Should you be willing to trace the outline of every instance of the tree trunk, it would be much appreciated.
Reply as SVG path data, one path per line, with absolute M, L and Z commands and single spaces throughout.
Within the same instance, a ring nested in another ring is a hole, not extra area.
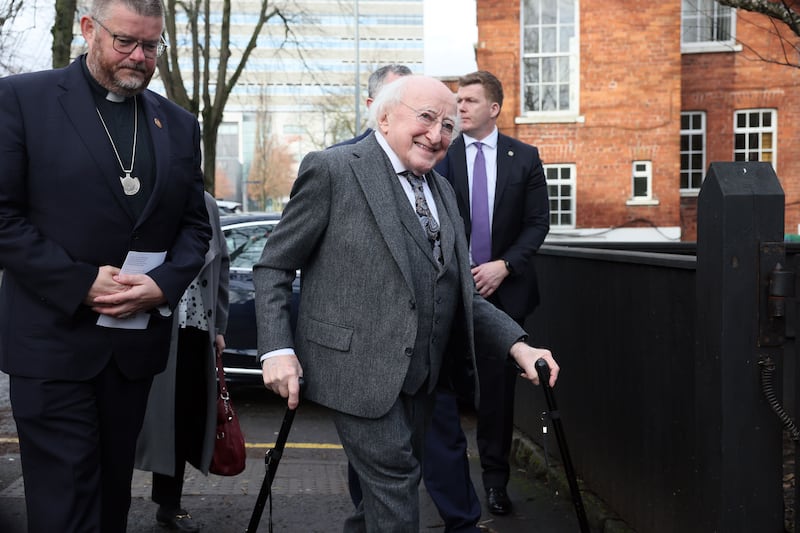
M 55 5 L 55 17 L 53 27 L 51 31 L 53 37 L 52 52 L 52 64 L 53 68 L 58 68 L 67 66 L 70 62 L 71 50 L 71 46 L 73 39 L 73 27 L 76 14 L 77 0 L 56 0 Z

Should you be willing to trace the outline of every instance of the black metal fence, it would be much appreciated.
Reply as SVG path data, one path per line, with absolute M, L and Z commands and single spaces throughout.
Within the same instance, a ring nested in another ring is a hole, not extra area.
M 576 471 L 588 490 L 600 497 L 633 529 L 643 532 L 784 532 L 783 426 L 763 394 L 764 369 L 774 370 L 778 400 L 790 399 L 786 410 L 794 414 L 794 370 L 787 378 L 783 393 L 783 367 L 794 368 L 794 301 L 775 288 L 774 278 L 785 279 L 780 269 L 800 270 L 799 247 L 783 243 L 783 193 L 770 165 L 762 163 L 714 163 L 711 167 L 698 200 L 698 244 L 652 245 L 544 245 L 536 260 L 543 302 L 526 324 L 534 344 L 552 348 L 563 370 L 556 391 Z M 532 439 L 541 441 L 541 414 L 545 404 L 538 388 L 517 387 L 517 426 Z

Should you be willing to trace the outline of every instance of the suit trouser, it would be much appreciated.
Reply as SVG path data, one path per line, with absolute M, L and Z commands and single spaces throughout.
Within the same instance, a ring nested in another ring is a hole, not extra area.
M 510 475 L 509 456 L 513 438 L 514 394 L 518 373 L 510 358 L 503 362 L 496 359 L 478 359 L 477 364 L 480 381 L 480 402 L 477 419 L 476 438 L 482 469 L 483 489 L 507 487 Z
M 32 533 L 62 533 L 81 532 L 124 533 L 126 529 L 136 442 L 142 423 L 152 377 L 132 381 L 123 376 L 112 360 L 97 376 L 85 381 L 66 381 L 10 376 L 9 385 L 11 402 L 19 439 L 26 499 L 28 531 Z
M 423 477 L 428 492 L 445 522 L 446 533 L 478 532 L 477 524 L 481 515 L 481 505 L 471 480 L 467 449 L 467 441 L 461 425 L 457 397 L 449 392 L 437 391 L 430 425 L 427 428 L 425 440 L 425 459 L 423 463 Z
M 349 461 L 358 477 L 363 497 L 353 515 L 345 521 L 344 532 L 395 533 L 417 533 L 419 529 L 419 489 L 424 433 L 431 409 L 431 395 L 420 392 L 414 395 L 401 394 L 395 403 L 385 415 L 377 419 L 362 418 L 335 411 L 332 416 L 340 439 Z

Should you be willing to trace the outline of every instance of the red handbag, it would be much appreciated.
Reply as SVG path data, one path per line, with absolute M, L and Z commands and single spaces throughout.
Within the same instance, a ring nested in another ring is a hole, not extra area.
M 226 385 L 221 357 L 218 353 L 216 363 L 219 395 L 217 399 L 217 423 L 214 449 L 209 469 L 211 473 L 223 476 L 234 476 L 240 473 L 245 469 L 246 457 L 245 440 Z

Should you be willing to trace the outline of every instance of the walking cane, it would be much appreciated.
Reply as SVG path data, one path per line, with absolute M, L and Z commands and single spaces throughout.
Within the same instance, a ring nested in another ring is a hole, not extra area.
M 274 447 L 265 453 L 265 459 L 266 473 L 260 489 L 252 515 L 245 533 L 256 533 L 266 501 L 270 498 L 269 521 L 269 532 L 272 533 L 272 512 L 271 487 L 292 425 L 296 410 L 287 407 L 276 442 Z M 304 387 L 304 380 L 300 377 L 299 382 L 301 395 Z
M 571 494 L 580 527 L 581 533 L 590 533 L 590 530 L 586 513 L 583 504 L 576 477 L 571 460 L 563 428 L 561 422 L 561 417 L 558 409 L 553 391 L 549 384 L 550 374 L 550 369 L 545 359 L 538 359 L 535 364 L 541 385 L 543 389 L 550 417 L 555 432 Z

